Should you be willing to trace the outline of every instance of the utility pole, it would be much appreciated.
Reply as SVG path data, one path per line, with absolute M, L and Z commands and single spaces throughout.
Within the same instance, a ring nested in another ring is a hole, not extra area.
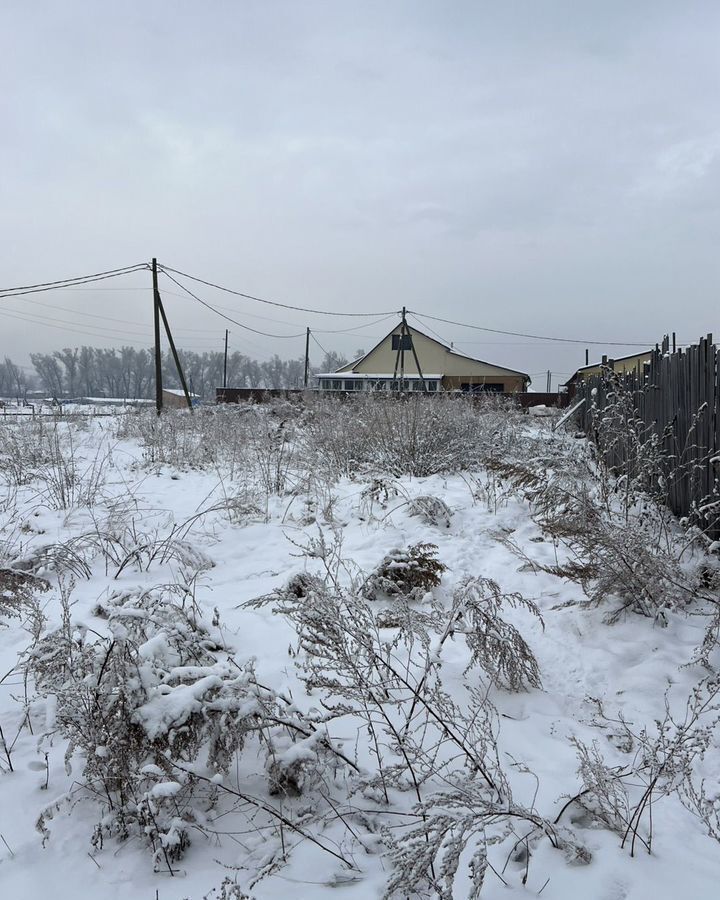
M 309 355 L 310 333 L 310 327 L 308 326 L 306 330 L 305 358 L 304 371 L 304 387 L 307 391 L 308 386 L 309 372 Z
M 399 389 L 403 389 L 404 374 L 405 376 L 404 363 L 405 344 L 406 338 L 413 355 L 422 388 L 424 391 L 426 387 L 425 381 L 409 327 L 406 320 L 406 308 L 403 307 L 401 315 L 401 330 L 398 339 L 398 344 L 393 377 L 393 384 L 397 386 L 398 365 L 400 368 L 400 382 Z
M 403 321 L 405 332 L 409 338 L 410 346 L 412 351 L 418 374 L 420 378 L 420 382 L 423 392 L 426 391 L 426 384 L 420 364 L 420 363 L 410 329 L 406 321 L 404 313 L 405 313 L 405 309 L 403 307 Z
M 156 410 L 158 417 L 163 409 L 162 364 L 160 340 L 160 316 L 163 322 L 170 347 L 184 392 L 188 408 L 192 409 L 191 400 L 178 355 L 163 306 L 158 286 L 157 261 L 154 257 L 152 263 L 153 298 L 154 316 L 155 364 L 156 399 Z
M 550 370 L 547 371 L 547 376 L 546 391 L 548 394 L 551 393 L 551 380 L 552 374 Z
M 192 411 L 192 403 L 180 361 L 164 309 L 160 295 L 158 290 L 157 295 L 157 304 L 163 322 L 170 347 L 183 390 L 188 408 Z
M 227 385 L 227 372 L 228 350 L 228 338 L 229 332 L 227 328 L 225 331 L 224 354 L 223 381 L 223 389 L 226 389 Z
M 157 259 L 152 257 L 153 306 L 154 314 L 155 369 L 156 411 L 158 416 L 161 414 L 163 402 L 162 397 L 162 366 L 160 340 L 160 318 L 159 295 L 157 269 Z
M 585 350 L 585 365 L 588 366 L 589 364 L 589 350 L 587 347 Z

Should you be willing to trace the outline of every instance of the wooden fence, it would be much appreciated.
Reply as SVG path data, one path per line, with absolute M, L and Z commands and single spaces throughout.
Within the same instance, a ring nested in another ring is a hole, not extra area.
M 578 385 L 576 398 L 585 400 L 579 412 L 582 426 L 588 435 L 597 441 L 602 418 L 606 428 L 620 425 L 624 414 L 622 404 L 630 405 L 634 414 L 634 423 L 625 423 L 625 439 L 621 435 L 621 428 L 615 428 L 617 439 L 602 442 L 606 462 L 624 475 L 638 464 L 638 446 L 644 443 L 646 452 L 651 440 L 662 453 L 663 488 L 668 506 L 679 516 L 690 516 L 714 538 L 720 537 L 720 413 L 720 353 L 710 334 L 697 344 L 673 353 L 658 349 L 653 352 L 649 363 L 628 374 L 614 374 L 611 360 L 604 374 L 590 377 Z

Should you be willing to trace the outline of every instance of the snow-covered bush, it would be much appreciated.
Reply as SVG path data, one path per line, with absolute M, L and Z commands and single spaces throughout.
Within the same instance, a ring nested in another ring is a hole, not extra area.
M 447 567 L 436 558 L 438 550 L 436 545 L 429 543 L 419 543 L 403 549 L 398 547 L 390 551 L 365 581 L 363 591 L 369 599 L 378 599 L 384 595 L 389 597 L 398 596 L 418 600 L 422 599 L 424 595 L 440 584 L 442 574 Z
M 250 457 L 258 482 L 268 494 L 284 495 L 293 480 L 292 475 L 295 452 L 295 445 L 292 425 L 286 419 L 271 415 L 265 411 L 256 415 L 256 423 L 249 442 Z
M 623 845 L 633 855 L 640 844 L 650 853 L 653 845 L 655 809 L 659 800 L 674 795 L 703 823 L 709 835 L 719 841 L 717 788 L 713 786 L 709 791 L 701 774 L 701 765 L 708 750 L 717 744 L 720 733 L 720 680 L 713 676 L 699 681 L 687 697 L 681 714 L 674 713 L 666 693 L 664 718 L 646 726 L 634 726 L 621 715 L 611 721 L 605 718 L 601 708 L 601 721 L 618 730 L 626 758 L 625 765 L 609 766 L 596 743 L 589 747 L 577 738 L 572 741 L 577 750 L 582 788 L 569 802 L 577 806 L 592 819 L 621 836 Z
M 418 517 L 427 524 L 437 527 L 450 528 L 453 512 L 441 498 L 429 495 L 422 495 L 413 498 L 409 501 L 410 515 Z
M 335 398 L 322 397 L 308 401 L 308 415 L 303 419 L 302 430 L 308 450 L 330 460 L 337 474 L 354 475 L 359 468 L 375 474 L 426 476 L 438 473 L 462 471 L 480 463 L 487 454 L 499 451 L 510 426 L 519 418 L 510 402 L 488 398 L 481 402 L 464 397 L 448 396 L 427 397 L 420 395 L 403 398 L 369 395 L 349 398 L 342 402 Z
M 550 459 L 545 454 L 526 457 L 516 451 L 516 457 L 497 462 L 496 467 L 531 504 L 534 518 L 541 531 L 563 551 L 552 564 L 530 560 L 511 538 L 503 538 L 503 542 L 535 567 L 581 584 L 592 604 L 612 606 L 608 619 L 612 621 L 627 610 L 664 622 L 668 611 L 687 607 L 693 601 L 711 600 L 711 592 L 703 588 L 701 558 L 697 555 L 692 565 L 682 558 L 690 552 L 684 533 L 667 509 L 641 489 L 644 483 L 637 479 L 619 482 L 601 466 L 585 448 L 575 450 L 559 443 Z
M 0 431 L 0 472 L 6 484 L 16 486 L 26 485 L 33 479 L 38 468 L 49 461 L 50 448 L 47 439 L 47 428 L 41 419 L 33 419 L 29 422 L 23 422 L 13 425 L 5 425 Z
M 481 576 L 463 579 L 453 594 L 452 614 L 453 632 L 464 634 L 472 656 L 467 669 L 476 666 L 485 671 L 495 684 L 517 691 L 530 687 L 541 688 L 541 679 L 538 663 L 528 644 L 514 626 L 501 618 L 500 612 L 504 604 L 516 608 L 522 608 L 542 622 L 539 610 L 535 604 L 518 593 L 503 594 L 495 581 Z
M 0 471 L 8 484 L 17 487 L 32 484 L 38 501 L 55 510 L 65 510 L 75 507 L 93 507 L 104 498 L 104 488 L 109 469 L 112 465 L 112 452 L 102 441 L 92 447 L 88 457 L 83 451 L 92 440 L 79 444 L 74 436 L 78 430 L 78 424 L 38 419 L 0 430 Z
M 44 620 L 38 596 L 48 591 L 50 586 L 47 580 L 16 569 L 0 568 L 0 625 L 5 624 L 3 619 L 27 617 L 33 624 L 33 631 L 38 634 Z
M 153 411 L 147 409 L 125 417 L 120 421 L 117 434 L 122 438 L 132 437 L 140 441 L 145 462 L 149 465 L 166 464 L 179 469 L 206 468 L 212 465 L 217 459 L 218 448 L 214 441 L 208 439 L 205 426 L 207 418 L 202 410 L 195 410 L 192 414 L 185 410 L 166 410 L 160 417 Z
M 251 607 L 269 606 L 292 622 L 298 635 L 297 666 L 309 693 L 320 696 L 323 708 L 335 723 L 360 721 L 370 752 L 352 778 L 351 791 L 382 805 L 392 804 L 396 792 L 411 794 L 416 801 L 401 830 L 380 828 L 394 868 L 385 896 L 406 896 L 431 890 L 451 898 L 461 856 L 467 853 L 475 897 L 483 884 L 489 844 L 508 840 L 521 822 L 566 849 L 573 841 L 562 837 L 535 810 L 516 805 L 497 752 L 498 716 L 487 691 L 491 684 L 519 690 L 540 685 L 539 667 L 533 653 L 516 628 L 498 615 L 505 602 L 538 615 L 534 605 L 518 595 L 503 595 L 495 583 L 483 578 L 467 579 L 458 588 L 449 607 L 436 600 L 416 609 L 409 601 L 413 587 L 404 582 L 390 581 L 396 597 L 391 633 L 382 611 L 366 598 L 362 577 L 352 578 L 349 588 L 342 585 L 339 575 L 352 569 L 341 560 L 339 543 L 327 544 L 321 536 L 308 546 L 308 558 L 322 561 L 322 574 L 300 573 L 282 589 L 248 603 Z M 452 697 L 443 685 L 444 649 L 460 634 L 468 645 L 467 671 L 474 674 L 460 697 Z M 430 573 L 433 583 L 439 576 L 435 568 Z
M 82 770 L 68 796 L 44 809 L 37 826 L 47 839 L 48 821 L 65 805 L 84 798 L 100 805 L 100 818 L 92 841 L 99 847 L 107 837 L 137 836 L 151 845 L 156 866 L 171 867 L 188 846 L 193 828 L 202 833 L 206 814 L 218 801 L 225 778 L 249 739 L 263 748 L 271 789 L 300 792 L 316 768 L 326 769 L 325 754 L 336 760 L 322 730 L 304 724 L 283 699 L 256 683 L 252 663 L 238 665 L 220 646 L 193 606 L 186 608 L 165 590 L 116 593 L 97 607 L 96 614 L 106 619 L 107 636 L 73 622 L 66 597 L 63 625 L 39 641 L 27 654 L 27 670 L 39 694 L 55 710 L 43 740 L 59 736 L 68 740 L 66 759 L 68 770 L 79 763 Z
M 591 424 L 593 437 L 600 459 L 613 479 L 612 488 L 627 518 L 639 495 L 652 496 L 659 502 L 664 502 L 667 497 L 668 460 L 662 446 L 663 442 L 653 429 L 646 426 L 638 412 L 634 395 L 616 378 L 607 396 L 607 404 L 600 411 L 595 401 L 591 405 Z

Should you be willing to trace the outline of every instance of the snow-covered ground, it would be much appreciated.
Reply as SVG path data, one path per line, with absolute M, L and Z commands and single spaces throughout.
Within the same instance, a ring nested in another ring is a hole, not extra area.
M 320 733 L 361 771 L 337 763 L 295 796 L 269 792 L 265 747 L 251 733 L 222 776 L 202 767 L 202 753 L 187 768 L 236 793 L 201 796 L 205 817 L 188 825 L 189 847 L 171 866 L 155 861 L 141 833 L 120 839 L 96 781 L 87 787 L 82 749 L 69 751 L 63 716 L 80 714 L 60 688 L 40 690 L 26 670 L 32 645 L 48 655 L 53 645 L 42 639 L 62 625 L 61 592 L 68 598 L 69 627 L 89 645 L 108 635 L 108 611 L 119 594 L 131 598 L 164 585 L 186 585 L 173 599 L 205 621 L 216 668 L 204 661 L 196 678 L 226 678 L 225 660 L 254 661 L 254 681 L 280 697 L 299 722 L 320 723 L 332 700 L 320 687 L 309 691 L 301 679 L 304 656 L 292 621 L 264 606 L 243 605 L 283 587 L 299 572 L 327 574 L 316 548 L 322 535 L 344 590 L 355 589 L 391 550 L 430 542 L 446 569 L 433 593 L 438 609 L 450 609 L 454 592 L 469 576 L 493 580 L 506 598 L 516 593 L 537 605 L 541 618 L 523 605 L 502 602 L 501 617 L 517 629 L 537 661 L 541 686 L 512 691 L 477 665 L 462 675 L 471 657 L 458 619 L 456 633 L 429 638 L 443 688 L 464 713 L 474 689 L 493 703 L 491 732 L 497 740 L 497 763 L 526 817 L 489 820 L 483 832 L 491 839 L 482 897 L 630 900 L 716 897 L 720 879 L 720 846 L 673 792 L 656 798 L 640 817 L 634 854 L 623 837 L 568 801 L 582 790 L 575 739 L 599 752 L 610 770 L 643 769 L 627 730 L 638 734 L 666 716 L 666 703 L 682 717 L 691 690 L 708 672 L 690 662 L 703 639 L 707 618 L 668 608 L 664 625 L 631 612 L 607 625 L 608 608 L 576 605 L 587 599 L 579 584 L 548 572 L 565 552 L 535 522 L 524 494 L 498 475 L 475 464 L 463 471 L 417 477 L 352 463 L 343 477 L 319 477 L 330 448 L 321 446 L 309 470 L 298 476 L 303 426 L 267 410 L 237 410 L 222 412 L 224 425 L 201 436 L 184 434 L 187 413 L 169 414 L 173 429 L 153 447 L 151 415 L 134 432 L 118 416 L 80 424 L 48 424 L 74 468 L 74 485 L 61 485 L 65 469 L 44 457 L 20 465 L 6 453 L 31 453 L 40 432 L 12 446 L 6 430 L 0 437 L 0 565 L 32 573 L 50 586 L 36 595 L 45 622 L 37 627 L 26 606 L 18 617 L 0 614 L 0 723 L 7 753 L 0 742 L 0 896 L 10 898 L 139 898 L 172 900 L 232 897 L 230 881 L 255 898 L 381 898 L 394 871 L 387 841 L 401 838 L 414 803 L 449 789 L 471 790 L 457 779 L 468 763 L 443 747 L 436 772 L 426 773 L 427 757 L 419 763 L 420 791 L 393 786 L 388 802 L 362 779 L 379 764 L 362 715 L 336 715 L 299 743 L 297 731 L 275 747 L 284 766 L 304 756 L 317 763 Z M 179 724 L 193 702 L 177 691 L 202 691 L 187 670 L 162 688 L 146 682 L 147 701 L 135 718 L 149 733 L 173 708 Z M 583 456 L 586 446 L 569 435 L 551 437 L 549 422 L 515 416 L 511 428 Z M 696 764 L 711 798 L 719 792 L 720 755 L 713 730 L 708 751 Z M 142 647 L 140 680 L 166 666 L 163 629 Z M 452 514 L 448 519 L 418 515 L 412 499 L 427 496 L 441 499 Z M 472 897 L 466 851 L 449 897 Z M 151 805 L 186 787 L 165 776 L 151 790 Z M 245 428 L 248 438 L 231 460 L 210 443 L 235 438 Z M 431 610 L 431 597 L 420 592 L 408 604 L 413 614 Z M 387 766 L 397 765 L 401 752 L 381 736 Z M 640 798 L 644 786 L 630 778 L 625 787 L 631 800 Z M 444 727 L 431 719 L 425 730 L 442 744 Z M 373 610 L 400 602 L 387 598 L 363 601 Z M 45 840 L 35 826 L 43 810 L 49 810 Z M 130 640 L 111 617 L 116 641 Z M 5 599 L 10 605 L 18 595 L 4 583 Z M 407 884 L 396 896 L 417 896 Z M 278 825 L 278 812 L 297 827 Z M 398 629 L 379 630 L 391 642 Z M 477 429 L 499 427 L 480 418 Z M 40 428 L 25 422 L 4 429 Z M 265 865 L 269 874 L 253 884 Z
M 118 398 L 87 397 L 73 400 L 63 400 L 60 404 L 49 398 L 21 401 L 11 398 L 0 398 L 0 422 L 5 424 L 17 422 L 21 419 L 48 418 L 55 419 L 63 417 L 79 418 L 84 417 L 103 417 L 138 411 L 139 408 L 155 406 L 152 400 L 129 400 Z

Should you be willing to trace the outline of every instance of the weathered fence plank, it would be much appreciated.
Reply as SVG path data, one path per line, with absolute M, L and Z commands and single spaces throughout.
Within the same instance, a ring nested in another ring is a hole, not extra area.
M 694 345 L 674 353 L 656 349 L 645 366 L 622 375 L 613 372 L 610 364 L 603 374 L 590 377 L 578 385 L 577 398 L 586 400 L 580 411 L 581 425 L 592 440 L 596 437 L 601 420 L 617 415 L 614 405 L 621 393 L 630 398 L 645 439 L 654 436 L 663 452 L 666 502 L 677 515 L 690 517 L 716 539 L 720 538 L 720 462 L 712 463 L 720 454 L 720 352 L 712 340 L 711 334 Z M 624 474 L 634 465 L 632 441 L 617 440 L 606 451 L 606 463 Z

